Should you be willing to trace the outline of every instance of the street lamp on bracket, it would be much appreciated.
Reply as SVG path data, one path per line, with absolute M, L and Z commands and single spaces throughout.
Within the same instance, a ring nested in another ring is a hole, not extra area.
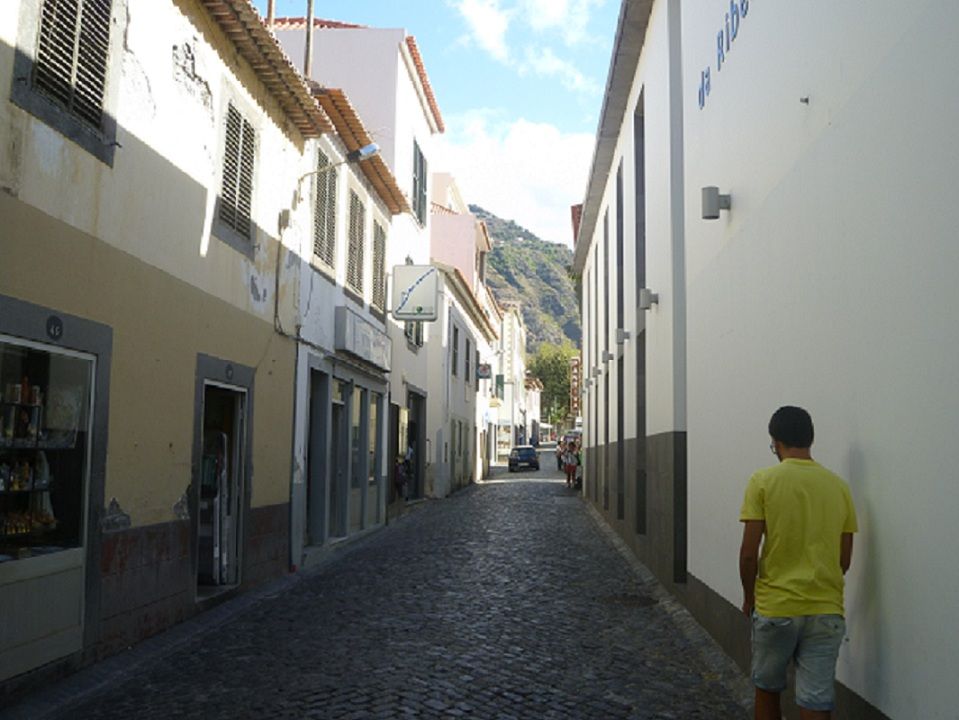
M 380 149 L 376 143 L 371 143 L 347 153 L 345 159 L 325 166 L 316 170 L 305 173 L 298 178 L 295 191 L 292 210 L 303 200 L 302 185 L 303 181 L 308 177 L 318 175 L 322 175 L 340 166 L 348 164 L 357 164 L 367 160 L 377 155 Z

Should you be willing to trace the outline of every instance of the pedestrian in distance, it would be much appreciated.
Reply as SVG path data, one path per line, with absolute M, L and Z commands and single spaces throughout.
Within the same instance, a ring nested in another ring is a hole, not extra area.
M 566 487 L 572 488 L 575 481 L 575 476 L 578 464 L 575 443 L 571 440 L 565 447 L 563 457 L 563 461 L 566 478 Z
M 564 465 L 563 458 L 565 451 L 565 443 L 561 440 L 557 443 L 556 450 L 557 470 L 562 472 L 564 469 Z
M 844 577 L 850 566 L 857 519 L 847 482 L 812 459 L 810 449 L 815 435 L 809 412 L 796 406 L 779 407 L 769 420 L 770 448 L 780 463 L 755 472 L 749 480 L 740 514 L 743 530 L 739 564 L 744 596 L 742 611 L 752 622 L 752 649 L 751 678 L 755 688 L 755 719 L 781 720 L 780 695 L 787 685 L 787 666 L 792 658 L 796 668 L 796 700 L 802 720 L 829 720 L 835 703 L 835 666 L 845 632 Z

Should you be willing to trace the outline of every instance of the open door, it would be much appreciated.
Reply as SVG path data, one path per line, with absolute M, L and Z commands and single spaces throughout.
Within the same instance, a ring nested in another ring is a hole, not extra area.
M 233 586 L 240 582 L 240 521 L 245 480 L 244 475 L 245 409 L 246 391 L 208 384 L 204 390 L 201 480 L 198 491 L 198 559 L 197 574 L 198 594 L 210 594 L 218 589 Z

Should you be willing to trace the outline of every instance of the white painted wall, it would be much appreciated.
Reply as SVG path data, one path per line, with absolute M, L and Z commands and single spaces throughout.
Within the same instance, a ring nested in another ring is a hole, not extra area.
M 671 111 L 669 22 L 671 14 L 678 21 L 678 4 L 674 0 L 654 3 L 642 54 L 635 75 L 605 189 L 583 274 L 584 377 L 594 377 L 593 369 L 599 367 L 602 372 L 587 388 L 584 410 L 587 443 L 591 446 L 605 441 L 604 382 L 610 380 L 609 438 L 614 442 L 618 436 L 616 405 L 618 382 L 625 383 L 624 395 L 627 403 L 625 438 L 636 438 L 637 420 L 635 409 L 637 336 L 642 328 L 646 329 L 646 435 L 652 435 L 685 429 L 682 401 L 683 394 L 682 357 L 675 345 L 682 340 L 683 326 L 677 323 L 676 314 L 682 314 L 682 297 L 674 297 L 675 273 L 682 271 L 682 265 L 676 266 L 672 239 L 681 232 L 682 214 L 670 192 L 672 174 L 670 137 L 682 129 L 681 122 Z M 642 96 L 645 121 L 646 272 L 647 286 L 659 295 L 659 302 L 646 312 L 636 311 L 635 287 L 636 217 L 635 213 L 636 173 L 633 134 L 634 112 Z M 625 292 L 624 325 L 632 337 L 622 345 L 615 344 L 617 315 L 616 178 L 621 158 L 623 163 L 624 288 Z M 608 253 L 604 245 L 604 215 L 609 212 L 609 236 Z M 618 378 L 617 359 L 624 356 L 624 378 Z M 595 426 L 594 403 L 600 403 L 599 428 Z M 603 363 L 603 352 L 608 348 L 615 359 Z M 598 316 L 591 311 L 596 297 L 599 303 Z M 609 268 L 609 288 L 607 296 L 605 268 Z M 590 297 L 586 297 L 588 277 Z
M 441 342 L 434 341 L 425 347 L 431 383 L 427 411 L 427 436 L 431 438 L 432 449 L 431 466 L 429 476 L 432 482 L 432 497 L 446 497 L 453 488 L 454 474 L 468 478 L 471 468 L 475 471 L 476 449 L 473 442 L 473 429 L 477 423 L 477 406 L 475 353 L 480 333 L 451 284 L 452 280 L 443 272 L 441 316 L 434 326 L 434 338 L 441 338 Z M 459 446 L 459 438 L 454 443 L 451 433 L 453 420 L 463 423 L 463 454 L 453 454 Z M 459 331 L 459 349 L 456 375 L 452 374 L 452 342 L 454 325 Z M 470 342 L 470 375 L 468 383 L 465 376 L 466 340 Z
M 689 354 L 689 570 L 736 605 L 741 595 L 735 563 L 741 529 L 736 520 L 748 474 L 771 461 L 766 430 L 769 415 L 781 403 L 808 407 L 817 426 L 814 456 L 849 480 L 861 524 L 847 586 L 848 641 L 840 654 L 838 678 L 893 718 L 955 718 L 953 685 L 959 574 L 955 571 L 959 540 L 953 529 L 959 496 L 950 450 L 959 421 L 959 386 L 954 377 L 959 345 L 956 228 L 959 218 L 953 190 L 959 158 L 954 125 L 959 113 L 959 78 L 956 74 L 954 29 L 959 23 L 959 6 L 946 0 L 922 0 L 908 5 L 882 0 L 869 5 L 751 2 L 721 73 L 715 73 L 716 36 L 730 4 L 719 0 L 687 7 L 684 14 Z M 700 219 L 699 189 L 706 184 L 732 193 L 733 210 L 711 223 Z M 699 68 L 712 65 L 712 90 L 702 111 L 698 106 Z
M 345 90 L 375 142 L 380 145 L 383 158 L 393 173 L 401 190 L 411 199 L 413 186 L 413 144 L 415 139 L 426 159 L 428 184 L 433 167 L 433 133 L 417 90 L 415 71 L 409 62 L 403 29 L 362 28 L 358 29 L 323 29 L 314 32 L 312 77 L 322 84 Z M 405 407 L 408 385 L 422 392 L 430 392 L 424 349 L 414 351 L 408 348 L 402 324 L 389 320 L 388 328 L 393 344 L 393 365 L 391 377 L 392 402 Z M 427 210 L 425 225 L 421 225 L 411 214 L 393 218 L 387 253 L 387 270 L 410 259 L 416 264 L 428 264 L 430 259 L 430 214 Z M 298 66 L 302 65 L 305 31 L 283 30 L 277 36 L 287 53 Z M 428 344 L 434 329 L 431 322 L 424 325 L 424 343 Z
M 379 223 L 387 233 L 386 244 L 389 249 L 391 216 L 358 167 L 352 164 L 344 164 L 326 172 L 336 172 L 335 258 L 333 267 L 329 268 L 313 255 L 313 237 L 315 178 L 306 178 L 302 184 L 303 198 L 291 215 L 291 228 L 288 232 L 300 242 L 297 252 L 282 269 L 284 276 L 298 274 L 296 299 L 298 332 L 306 344 L 300 345 L 297 355 L 297 398 L 294 425 L 293 504 L 292 512 L 299 513 L 292 526 L 294 533 L 303 530 L 306 520 L 305 486 L 309 442 L 310 358 L 331 358 L 335 352 L 335 307 L 347 306 L 383 333 L 386 329 L 385 323 L 370 312 L 373 282 L 373 242 L 374 222 Z M 363 308 L 346 295 L 350 192 L 356 192 L 365 208 L 364 277 Z M 312 158 L 311 167 L 316 170 L 318 149 L 334 164 L 345 161 L 345 147 L 337 136 L 325 136 L 307 145 L 307 156 Z M 386 478 L 389 460 L 385 444 L 376 473 L 380 478 Z M 388 431 L 388 407 L 384 402 L 384 409 L 378 420 L 385 439 Z M 294 563 L 298 562 L 303 539 L 292 537 Z M 379 517 L 385 517 L 386 492 L 381 492 Z

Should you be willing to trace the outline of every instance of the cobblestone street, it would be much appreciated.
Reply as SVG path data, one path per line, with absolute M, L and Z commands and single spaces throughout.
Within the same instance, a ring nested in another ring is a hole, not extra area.
M 210 621 L 170 650 L 136 661 L 139 648 L 126 653 L 130 663 L 111 677 L 96 676 L 96 668 L 84 672 L 100 685 L 46 716 L 79 719 L 220 718 L 742 718 L 744 681 L 695 624 L 640 567 L 623 556 L 575 493 L 567 489 L 545 457 L 542 471 L 510 475 L 500 469 L 492 482 L 482 483 L 444 501 L 424 503 L 388 527 L 338 550 L 331 561 L 305 572 L 221 622 Z M 12 717 L 26 717 L 24 708 L 13 708 Z

